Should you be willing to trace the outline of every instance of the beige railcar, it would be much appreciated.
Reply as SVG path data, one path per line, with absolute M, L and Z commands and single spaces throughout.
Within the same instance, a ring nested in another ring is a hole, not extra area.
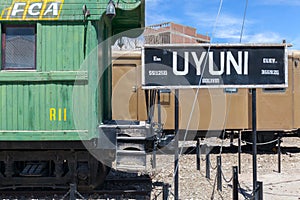
M 293 82 L 293 86 L 292 84 L 293 90 L 293 97 L 292 101 L 293 107 L 293 128 L 295 129 L 299 129 L 300 127 L 300 51 L 296 51 L 292 52 L 289 58 L 289 65 L 292 66 L 293 71 L 292 76 L 289 77 L 292 78 Z
M 243 130 L 248 128 L 248 120 L 249 112 L 248 108 L 249 102 L 247 89 L 230 90 L 216 89 L 200 89 L 197 93 L 197 89 L 188 89 L 179 91 L 180 119 L 180 123 L 179 128 L 183 130 L 200 131 L 205 131 L 210 130 L 214 131 L 231 130 Z M 113 109 L 113 119 L 147 120 L 145 100 L 145 94 L 141 87 L 141 54 L 139 51 L 133 52 L 124 52 L 120 51 L 113 54 L 113 96 L 112 101 Z M 165 130 L 174 130 L 174 102 L 175 98 L 173 90 L 163 90 L 161 94 L 162 116 L 162 121 Z M 157 112 L 155 112 L 155 118 L 157 121 Z
M 191 132 L 205 133 L 209 130 L 214 136 L 219 136 L 223 130 L 232 131 L 240 131 L 244 139 L 251 141 L 252 117 L 252 97 L 251 90 L 247 89 L 230 89 L 226 90 L 220 89 L 200 89 L 198 92 L 194 89 L 179 90 L 179 115 L 180 121 L 179 128 L 182 130 L 188 130 Z M 289 132 L 298 133 L 300 128 L 300 51 L 291 51 L 288 57 L 288 88 L 270 89 L 257 89 L 257 122 L 258 142 L 263 142 L 275 139 L 277 133 Z M 120 51 L 113 54 L 113 106 L 113 119 L 120 119 L 137 120 L 142 121 L 147 120 L 145 97 L 145 92 L 141 87 L 141 52 L 124 52 Z M 162 122 L 166 131 L 170 130 L 174 130 L 174 108 L 175 96 L 173 90 L 162 90 L 160 95 L 162 108 Z M 155 121 L 157 121 L 157 112 L 155 112 Z
M 113 51 L 112 72 L 113 75 L 112 80 L 113 83 L 112 88 L 112 119 L 136 120 L 140 120 L 142 121 L 147 119 L 144 91 L 141 88 L 140 80 L 141 68 L 141 53 L 138 51 L 127 51 L 129 52 L 121 51 Z
M 298 64 L 300 56 L 300 52 L 290 52 L 288 59 L 288 88 L 262 89 L 257 89 L 257 130 L 263 132 L 285 132 L 292 131 L 296 129 L 300 128 L 300 90 L 300 70 Z M 249 128 L 251 128 L 252 121 L 251 114 L 251 92 L 249 92 Z
M 205 131 L 209 130 L 213 131 L 228 130 L 244 130 L 248 125 L 248 105 L 247 90 L 243 89 L 236 90 L 233 92 L 230 90 L 226 91 L 222 89 L 200 89 L 197 93 L 197 89 L 185 89 L 179 91 L 179 128 L 183 130 L 198 131 Z M 175 98 L 174 91 L 170 91 L 170 93 L 165 93 L 161 94 L 162 104 L 162 121 L 164 124 L 164 129 L 169 130 L 174 129 L 174 104 Z

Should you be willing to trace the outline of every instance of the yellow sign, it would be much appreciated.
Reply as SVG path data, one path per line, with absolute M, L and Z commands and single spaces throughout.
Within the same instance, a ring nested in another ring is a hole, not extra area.
M 57 108 L 59 109 L 54 108 L 50 108 L 49 111 L 49 120 L 52 121 L 67 121 L 67 109 L 65 108 L 61 109 L 63 108 Z
M 58 20 L 62 9 L 62 6 L 64 2 L 64 0 L 14 0 L 11 5 L 11 6 L 3 10 L 1 14 L 0 20 Z

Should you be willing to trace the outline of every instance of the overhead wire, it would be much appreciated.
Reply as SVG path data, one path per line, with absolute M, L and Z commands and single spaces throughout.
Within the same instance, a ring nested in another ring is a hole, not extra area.
M 209 57 L 208 55 L 211 48 L 212 43 L 216 30 L 217 24 L 219 19 L 223 4 L 223 0 L 220 0 L 219 8 L 218 11 L 217 16 L 215 21 L 211 38 L 208 48 L 206 57 L 205 58 L 204 66 L 202 70 L 202 71 L 198 84 L 198 86 L 200 86 L 202 81 L 204 72 L 206 67 L 207 61 Z M 185 132 L 184 136 L 183 143 L 185 143 L 187 135 L 187 133 L 189 129 L 192 119 L 193 114 L 195 109 L 200 88 L 198 87 L 196 91 L 196 93 L 193 101 L 192 108 L 190 113 L 189 118 Z M 181 146 L 181 149 L 179 155 L 182 155 L 183 148 Z M 176 97 L 174 98 L 178 98 L 180 97 Z
M 198 86 L 200 86 L 202 81 L 204 72 L 206 67 L 207 61 L 209 57 L 209 52 L 211 48 L 212 42 L 214 38 L 217 26 L 221 12 L 223 5 L 223 0 L 220 0 L 219 8 L 218 11 L 217 16 L 215 21 L 211 38 L 208 48 L 206 57 L 205 58 L 204 67 L 203 67 Z M 200 88 L 198 87 L 196 91 L 195 97 L 193 102 L 192 107 L 187 125 L 184 136 L 183 143 L 185 143 L 190 124 L 192 120 L 192 116 L 197 102 L 197 96 L 198 98 Z M 230 109 L 231 103 L 231 99 L 232 95 L 230 95 L 228 105 L 229 103 L 228 107 L 226 104 L 227 109 L 226 110 L 226 114 L 225 118 L 222 138 L 222 142 L 220 150 L 220 155 L 222 154 L 225 136 L 226 126 L 228 118 L 228 114 Z M 245 23 L 246 16 L 248 5 L 248 0 L 246 0 L 246 4 L 245 6 L 244 13 L 241 30 L 239 43 L 240 42 L 241 44 L 242 41 Z M 181 147 L 179 155 L 179 157 L 182 155 L 183 151 L 183 147 Z M 178 166 L 177 164 L 175 171 L 179 170 L 178 169 Z M 222 174 L 224 179 L 226 179 L 225 178 L 224 174 Z M 175 174 L 173 177 L 174 180 L 175 176 Z M 178 98 L 180 97 L 175 97 Z
M 229 98 L 228 104 L 228 108 L 226 109 L 226 113 L 224 127 L 223 132 L 221 145 L 219 155 L 221 156 L 222 154 L 224 143 L 226 127 L 228 118 L 228 116 L 230 109 L 231 105 L 231 101 L 232 95 L 230 95 Z M 246 0 L 246 2 L 244 12 L 242 24 L 240 36 L 239 42 L 241 43 L 242 41 L 243 34 L 245 23 L 246 16 L 248 5 L 248 0 Z M 227 180 L 226 179 L 224 174 L 223 171 L 221 171 L 223 180 L 226 182 L 230 182 L 233 178 L 233 176 L 231 177 L 229 181 Z
M 204 66 L 202 70 L 202 71 L 198 84 L 198 86 L 200 86 L 202 81 L 204 72 L 206 67 L 207 61 L 209 57 L 209 55 L 208 57 L 211 48 L 212 42 L 214 38 L 217 26 L 221 12 L 223 5 L 223 0 L 220 0 L 220 2 L 217 15 L 216 18 L 213 28 L 213 32 L 212 33 L 210 42 L 207 50 L 207 54 L 205 58 Z M 183 145 L 186 141 L 187 135 L 192 119 L 193 114 L 196 106 L 197 100 L 197 96 L 198 98 L 200 88 L 198 87 L 196 91 L 196 93 L 193 101 L 192 108 L 190 113 L 189 118 L 185 132 L 183 140 Z M 179 156 L 181 156 L 183 152 L 183 147 L 181 147 L 180 150 Z M 176 170 L 177 172 L 178 165 L 176 166 Z M 180 97 L 176 97 L 174 98 L 178 98 Z
M 229 105 L 227 110 L 226 111 L 226 116 L 225 120 L 223 133 L 222 142 L 220 150 L 220 156 L 221 156 L 223 148 L 224 138 L 226 129 L 227 119 L 228 121 L 228 116 L 227 116 L 229 112 L 231 104 L 231 99 L 232 95 L 230 95 L 229 98 Z M 246 2 L 244 12 L 242 24 L 240 36 L 240 38 L 239 42 L 241 43 L 242 41 L 244 29 L 246 16 L 248 5 L 248 0 L 246 0 Z M 230 183 L 233 178 L 233 176 L 228 180 L 226 180 L 225 176 L 223 172 L 224 171 L 221 171 L 223 180 L 228 183 L 229 181 Z
M 216 31 L 216 29 L 221 12 L 223 5 L 223 0 L 220 0 L 218 11 L 214 25 L 212 34 L 210 42 L 208 47 L 207 54 L 205 58 L 204 67 L 203 67 L 201 75 L 199 81 L 198 86 L 200 86 L 203 78 L 204 71 L 206 67 L 207 62 L 210 49 L 211 49 L 211 45 Z M 183 144 L 186 142 L 187 133 L 189 129 L 190 124 L 192 120 L 192 116 L 195 109 L 196 103 L 197 103 L 197 99 L 199 92 L 200 88 L 198 87 L 196 92 L 194 100 L 192 106 L 191 112 L 189 116 L 189 121 L 188 119 L 187 127 L 185 131 L 183 142 Z M 183 152 L 183 146 L 180 148 L 179 159 Z M 179 163 L 178 163 L 174 171 L 178 171 L 178 167 Z M 173 176 L 173 182 L 175 179 L 175 173 Z M 176 97 L 174 98 L 178 98 L 180 97 Z M 178 134 L 177 132 L 176 134 Z
M 207 61 L 209 57 L 209 54 L 211 47 L 215 34 L 217 26 L 221 12 L 223 5 L 223 0 L 220 0 L 219 7 L 215 22 L 213 27 L 213 31 L 211 37 L 211 39 L 207 50 L 207 54 L 205 58 L 204 66 L 199 80 L 198 86 L 200 86 L 202 81 L 204 72 L 206 67 Z M 185 132 L 183 140 L 183 144 L 185 143 L 188 131 L 192 120 L 192 116 L 196 106 L 197 100 L 197 98 L 199 94 L 200 87 L 198 87 L 196 91 L 192 106 L 191 112 L 190 113 L 189 118 Z M 228 118 L 228 110 L 230 109 L 231 103 L 231 96 L 233 95 L 230 95 L 229 102 L 229 106 L 227 106 L 225 119 L 222 139 L 222 142 L 220 150 L 220 155 L 222 154 L 224 137 L 225 137 L 226 126 Z M 248 0 L 246 0 L 246 4 L 245 6 L 243 19 L 239 42 L 241 43 L 242 41 L 245 23 L 246 16 L 248 5 Z M 182 156 L 184 144 L 180 149 L 179 158 L 180 158 L 181 154 Z M 175 170 L 176 172 L 178 169 L 178 163 Z M 175 175 L 174 173 L 173 179 L 175 179 Z M 225 178 L 224 175 L 223 173 L 223 177 Z M 174 98 L 178 98 L 180 97 L 176 97 Z
M 231 99 L 232 95 L 230 95 L 229 98 L 229 103 L 228 103 L 229 105 L 227 111 L 226 109 L 226 114 L 223 133 L 222 140 L 222 142 L 220 150 L 220 155 L 222 154 L 223 146 L 224 139 L 225 135 L 227 120 L 228 120 L 228 115 L 231 105 Z M 248 5 L 248 0 L 246 0 L 246 2 L 244 10 L 242 25 L 240 35 L 239 43 L 243 42 L 242 41 L 244 29 L 246 16 Z
M 243 19 L 241 31 L 240 36 L 240 42 L 241 44 L 242 40 L 244 29 L 245 22 L 246 16 L 248 5 L 248 0 L 246 0 L 246 5 L 245 6 Z

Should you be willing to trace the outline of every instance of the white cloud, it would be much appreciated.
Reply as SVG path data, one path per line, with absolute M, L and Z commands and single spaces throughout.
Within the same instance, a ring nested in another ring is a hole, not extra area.
M 185 11 L 180 15 L 185 17 L 181 19 L 179 15 L 171 17 L 167 14 L 169 13 L 168 6 L 171 0 L 146 0 L 147 6 L 148 6 L 146 16 L 146 24 L 148 25 L 172 21 L 195 27 L 201 32 L 210 36 L 212 36 L 216 19 L 216 12 L 215 8 L 209 7 L 201 12 L 197 9 L 195 11 L 195 5 L 193 1 L 185 5 Z M 213 36 L 213 42 L 223 41 L 228 42 L 236 43 L 240 41 L 240 37 L 243 20 L 242 13 L 230 13 L 222 11 L 215 28 L 215 32 Z M 268 30 L 257 30 L 256 26 L 261 23 L 255 19 L 251 19 L 247 18 L 245 22 L 245 27 L 243 35 L 242 42 L 251 43 L 281 43 L 284 38 L 278 33 Z M 266 0 L 264 1 L 260 1 L 257 3 L 264 4 L 279 4 L 283 3 L 293 5 L 300 5 L 300 0 Z M 300 38 L 292 42 L 295 43 L 300 47 Z M 190 19 L 193 21 L 187 21 Z M 156 12 L 159 10 L 161 12 Z
M 197 26 L 200 27 L 200 30 L 206 29 L 210 30 L 210 36 L 212 36 L 213 29 L 215 28 L 215 32 L 213 36 L 215 38 L 223 39 L 227 39 L 231 42 L 238 42 L 240 37 L 240 34 L 242 26 L 242 18 L 233 16 L 228 14 L 221 14 L 216 25 L 216 27 L 214 27 L 216 19 L 216 16 L 213 16 L 209 13 L 198 13 L 194 12 L 196 13 L 189 13 L 189 15 L 193 18 L 197 19 Z M 249 25 L 253 24 L 253 22 L 246 20 L 245 24 Z
M 235 43 L 239 42 L 240 38 L 243 20 L 242 17 L 237 17 L 230 14 L 222 13 L 219 18 L 217 23 L 215 32 L 213 37 L 214 37 L 212 42 L 217 42 L 221 39 L 223 41 Z M 280 36 L 280 34 L 270 31 L 263 32 L 255 31 L 255 26 L 258 22 L 255 20 L 250 19 L 246 19 L 245 23 L 245 27 L 243 33 L 242 42 L 249 43 L 281 43 L 284 38 Z M 192 17 L 198 19 L 197 25 L 200 29 L 208 29 L 212 32 L 214 27 L 215 21 L 216 16 L 212 16 L 210 13 L 206 12 L 198 13 L 195 12 L 188 14 Z M 212 34 L 210 32 L 210 37 Z
M 154 24 L 159 23 L 158 20 L 159 18 L 163 19 L 163 20 L 167 18 L 166 16 L 162 16 L 158 14 L 157 13 L 157 9 L 158 11 L 159 4 L 161 0 L 146 0 L 146 25 L 150 25 Z
M 300 6 L 300 1 L 298 0 L 263 0 L 265 1 L 258 0 L 259 5 L 260 4 L 267 5 L 276 5 L 291 6 Z
M 180 19 L 175 17 L 171 17 L 168 12 L 168 8 L 169 10 L 170 8 L 167 1 L 165 0 L 146 0 L 146 24 L 147 26 L 150 25 L 173 21 L 180 23 Z
M 245 34 L 243 42 L 256 43 L 281 43 L 283 38 L 277 33 L 271 32 L 263 32 L 261 33 L 257 33 L 250 35 L 246 35 Z
M 239 41 L 242 25 L 242 20 L 241 18 L 237 18 L 229 15 L 221 15 L 217 25 L 216 30 L 215 37 L 218 38 L 227 39 L 232 40 L 236 42 Z M 249 21 L 248 23 L 250 23 Z
M 147 25 L 152 25 L 161 23 L 165 22 L 176 21 L 176 19 L 172 19 L 169 17 L 159 14 L 153 13 L 149 13 L 146 19 L 146 25 L 149 26 Z

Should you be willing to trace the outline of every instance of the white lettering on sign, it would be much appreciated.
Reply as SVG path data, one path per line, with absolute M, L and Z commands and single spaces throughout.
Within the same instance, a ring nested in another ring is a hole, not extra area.
M 40 11 L 42 7 L 42 3 L 34 3 L 30 5 L 28 9 L 28 14 L 33 16 L 37 16 L 40 15 Z M 34 9 L 37 9 L 37 11 L 34 11 Z
M 279 76 L 280 74 L 279 70 L 261 70 L 261 74 L 264 75 L 275 75 Z
M 276 59 L 274 58 L 263 58 L 263 63 L 266 64 L 273 64 L 277 63 Z
M 16 16 L 18 12 L 19 14 L 20 12 L 23 13 L 25 8 L 26 3 L 15 3 L 12 10 L 11 16 Z
M 157 56 L 153 56 L 153 61 L 156 62 L 161 62 L 161 58 Z
M 62 7 L 64 0 L 14 0 L 9 8 L 3 9 L 1 15 L 0 20 L 56 20 L 59 18 Z
M 225 53 L 223 52 L 220 53 L 220 69 L 219 71 L 215 71 L 214 66 L 213 56 L 213 52 L 209 52 L 209 71 L 211 75 L 215 75 L 218 76 L 223 74 L 224 72 L 224 67 L 225 63 L 224 60 L 225 56 L 224 58 Z
M 215 78 L 212 79 L 208 78 L 203 78 L 202 81 L 202 83 L 209 84 L 219 84 L 220 82 L 220 80 Z
M 199 59 L 198 60 L 196 52 L 193 52 L 191 53 L 195 62 L 197 70 L 196 74 L 199 75 L 201 75 L 201 66 L 203 62 L 205 57 L 206 57 L 206 52 L 202 53 Z
M 149 76 L 167 76 L 168 74 L 166 70 L 150 70 L 149 72 Z
M 184 75 L 188 74 L 189 68 L 189 52 L 185 52 L 184 55 L 184 62 L 185 60 L 184 66 L 184 70 L 182 71 L 178 71 L 177 58 L 178 60 L 177 56 L 177 52 L 174 51 L 173 54 L 173 73 L 176 75 Z
M 248 71 L 249 55 L 248 51 L 238 51 L 237 61 L 236 59 L 233 55 L 231 51 L 226 51 L 228 52 L 220 52 L 220 63 L 214 63 L 214 54 L 213 52 L 209 52 L 208 57 L 208 61 L 209 73 L 212 75 L 218 76 L 223 75 L 226 71 L 226 75 L 231 75 L 232 71 L 231 69 L 233 68 L 235 72 L 239 75 L 248 75 Z M 189 72 L 189 52 L 184 52 L 184 63 L 183 70 L 179 71 L 178 68 L 178 54 L 175 50 L 173 53 L 173 73 L 176 75 L 187 75 Z M 201 68 L 206 62 L 207 52 L 202 52 L 200 56 L 201 57 L 198 57 L 196 52 L 191 52 L 192 57 L 195 64 L 196 70 L 196 75 L 201 75 L 202 71 L 201 72 Z M 214 69 L 216 64 L 219 64 L 219 68 L 218 70 Z
M 58 14 L 58 4 L 56 3 L 51 3 L 46 10 L 44 14 L 45 15 L 49 14 L 49 13 L 54 16 L 57 16 Z

